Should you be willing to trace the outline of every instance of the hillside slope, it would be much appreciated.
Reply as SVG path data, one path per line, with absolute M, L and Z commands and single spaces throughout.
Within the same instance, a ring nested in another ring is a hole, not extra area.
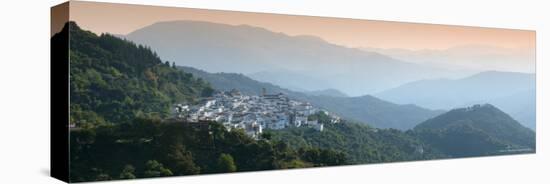
M 162 117 L 169 113 L 170 107 L 174 102 L 187 102 L 191 103 L 199 97 L 212 95 L 213 90 L 205 81 L 195 78 L 190 74 L 171 67 L 169 63 L 163 63 L 155 53 L 146 47 L 123 40 L 107 34 L 97 35 L 91 32 L 82 30 L 75 22 L 69 22 L 62 31 L 70 31 L 70 71 L 71 123 L 78 126 L 108 123 L 119 123 L 128 122 L 138 116 L 155 116 Z
M 344 120 L 340 123 L 336 124 L 331 124 L 327 118 L 323 118 L 323 114 L 319 114 L 318 120 L 325 124 L 325 130 L 321 132 L 306 128 L 301 127 L 278 130 L 268 130 L 268 132 L 273 135 L 273 140 L 282 141 L 296 148 L 312 147 L 329 148 L 342 151 L 347 154 L 351 163 L 374 163 L 400 161 L 415 160 L 421 160 L 447 157 L 425 144 L 419 139 L 413 135 L 406 132 L 393 129 L 378 129 Z
M 490 104 L 483 105 L 475 105 L 471 107 L 455 109 L 434 118 L 428 120 L 418 125 L 414 128 L 414 132 L 425 142 L 446 154 L 456 157 L 471 156 L 476 156 L 523 152 L 534 152 L 536 145 L 535 132 L 523 126 L 513 119 L 508 115 Z

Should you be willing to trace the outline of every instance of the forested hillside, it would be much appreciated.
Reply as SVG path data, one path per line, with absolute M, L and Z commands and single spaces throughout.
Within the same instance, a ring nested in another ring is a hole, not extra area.
M 139 178 L 150 177 L 188 175 L 210 173 L 231 172 L 310 167 L 332 165 L 340 165 L 348 163 L 345 153 L 331 149 L 308 148 L 294 149 L 284 142 L 252 139 L 242 131 L 237 130 L 229 131 L 218 122 L 205 122 L 195 123 L 173 120 L 167 118 L 171 105 L 176 102 L 192 103 L 201 97 L 210 96 L 213 90 L 203 79 L 196 78 L 191 74 L 183 72 L 166 62 L 162 62 L 150 49 L 109 35 L 97 35 L 80 29 L 74 22 L 69 22 L 62 31 L 70 31 L 71 37 L 71 72 L 71 122 L 77 125 L 70 131 L 70 178 L 72 182 Z
M 523 126 L 502 111 L 489 104 L 483 105 L 475 105 L 471 107 L 455 109 L 418 125 L 414 129 L 415 134 L 426 143 L 453 157 L 474 156 L 534 152 L 536 148 L 536 143 L 535 132 Z
M 283 141 L 296 148 L 305 148 L 312 147 L 327 148 L 339 150 L 347 154 L 350 162 L 355 164 L 366 163 L 373 163 L 428 159 L 441 158 L 445 158 L 446 156 L 433 149 L 414 136 L 410 132 L 405 132 L 394 129 L 379 129 L 356 123 L 347 121 L 336 124 L 331 124 L 327 116 L 322 113 L 318 113 L 316 118 L 321 122 L 325 124 L 325 131 L 321 132 L 302 127 L 279 130 L 268 131 L 274 140 Z
M 122 123 L 131 121 L 135 117 L 149 117 L 153 116 L 164 117 L 169 111 L 171 104 L 178 102 L 192 102 L 199 97 L 212 95 L 213 90 L 205 81 L 196 78 L 173 67 L 167 62 L 162 62 L 157 55 L 147 47 L 123 40 L 108 34 L 96 35 L 88 31 L 81 30 L 75 22 L 69 22 L 62 31 L 70 31 L 70 75 L 71 123 L 77 126 L 84 126 L 111 123 Z
M 331 149 L 320 149 L 315 147 L 301 148 L 295 148 L 282 141 L 256 140 L 251 138 L 242 131 L 227 131 L 221 124 L 214 122 L 203 122 L 198 124 L 179 122 L 163 122 L 152 119 L 138 119 L 129 124 L 124 124 L 113 126 L 104 126 L 94 129 L 88 129 L 71 132 L 71 182 L 139 178 L 148 177 L 171 176 L 265 170 L 298 168 L 349 164 L 344 153 Z

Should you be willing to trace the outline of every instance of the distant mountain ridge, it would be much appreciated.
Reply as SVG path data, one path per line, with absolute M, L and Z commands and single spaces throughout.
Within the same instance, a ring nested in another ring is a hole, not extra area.
M 309 91 L 303 92 L 310 95 L 317 96 L 323 96 L 340 97 L 348 97 L 348 95 L 338 90 L 334 89 L 331 88 L 331 89 L 318 90 L 314 91 Z
M 486 71 L 467 77 L 459 79 L 446 79 L 422 80 L 413 82 L 375 94 L 374 96 L 399 104 L 415 104 L 425 108 L 436 109 L 450 109 L 467 106 L 475 104 L 490 103 L 495 105 L 514 117 L 523 124 L 530 128 L 535 129 L 535 96 L 536 78 L 535 74 L 508 72 Z
M 317 106 L 322 107 L 333 112 L 341 115 L 352 120 L 364 122 L 377 128 L 391 128 L 403 130 L 411 129 L 412 128 L 423 121 L 436 116 L 444 112 L 439 110 L 430 110 L 412 104 L 404 105 L 400 105 L 389 102 L 370 95 L 363 95 L 365 96 L 353 97 L 341 97 L 319 96 L 306 96 L 305 100 L 307 100 Z
M 182 66 L 177 67 L 185 72 L 190 73 L 197 77 L 201 78 L 208 82 L 216 89 L 222 91 L 229 91 L 233 89 L 238 89 L 242 93 L 248 95 L 260 95 L 264 87 L 269 93 L 281 93 L 293 95 L 298 93 L 291 91 L 269 83 L 256 81 L 242 74 L 232 73 L 210 73 L 203 70 L 197 69 L 192 67 Z
M 443 152 L 455 157 L 470 156 L 477 156 L 516 152 L 533 152 L 536 148 L 535 132 L 523 126 L 508 115 L 497 108 L 489 104 L 475 105 L 470 107 L 454 109 L 441 115 L 430 119 L 416 126 L 414 130 L 419 136 L 424 141 Z
M 275 85 L 254 80 L 242 74 L 226 73 L 210 73 L 190 67 L 180 67 L 184 72 L 190 73 L 209 82 L 215 89 L 220 90 L 227 91 L 235 88 L 248 95 L 260 95 L 263 87 L 270 93 L 283 93 L 294 99 L 310 102 L 311 104 L 325 109 L 346 118 L 368 124 L 377 128 L 392 128 L 404 130 L 412 128 L 419 123 L 444 112 L 425 109 L 414 105 L 399 105 L 388 102 L 369 95 L 358 97 L 339 97 L 323 95 L 312 95 L 285 89 Z
M 535 72 L 535 52 L 534 48 L 509 48 L 486 45 L 472 44 L 468 45 L 461 45 L 445 49 L 434 49 L 412 50 L 396 48 L 394 49 L 368 48 L 360 48 L 363 50 L 377 52 L 392 57 L 414 63 L 428 64 L 445 68 L 459 70 L 471 71 L 472 73 L 481 71 L 492 70 L 520 72 L 526 72 L 531 73 Z
M 171 21 L 167 22 L 158 22 L 130 33 L 124 37 L 135 42 L 151 46 L 164 60 L 175 61 L 177 65 L 188 66 L 215 73 L 219 72 L 240 73 L 247 75 L 262 72 L 267 72 L 273 75 L 265 76 L 260 81 L 272 83 L 289 89 L 301 88 L 308 91 L 332 88 L 340 90 L 352 96 L 358 96 L 372 93 L 397 86 L 403 83 L 427 78 L 451 76 L 453 72 L 438 68 L 400 61 L 381 54 L 332 44 L 313 36 L 291 36 L 281 33 L 276 33 L 263 28 L 244 25 L 236 26 L 216 23 L 193 21 Z M 282 77 L 288 77 L 282 82 L 276 82 Z M 285 86 L 290 84 L 288 80 L 292 81 L 293 86 Z M 290 77 L 292 76 L 307 76 L 305 77 Z M 253 79 L 260 79 L 253 75 Z M 287 73 L 279 73 L 283 70 Z
M 273 69 L 275 70 L 257 72 L 253 73 L 247 74 L 246 75 L 251 78 L 258 81 L 265 82 L 278 85 L 284 88 L 289 89 L 295 91 L 320 91 L 326 89 L 331 89 L 332 85 L 325 83 L 323 79 L 310 76 L 306 75 L 301 72 L 292 71 L 288 70 L 280 69 Z

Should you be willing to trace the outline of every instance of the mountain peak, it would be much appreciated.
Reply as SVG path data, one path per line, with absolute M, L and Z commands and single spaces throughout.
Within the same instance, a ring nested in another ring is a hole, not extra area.
M 474 123 L 478 125 L 490 123 L 495 123 L 500 124 L 504 123 L 513 124 L 517 123 L 518 124 L 513 126 L 522 126 L 514 120 L 508 115 L 499 109 L 494 106 L 490 104 L 477 104 L 472 106 L 461 108 L 456 108 L 449 111 L 441 115 L 428 120 L 418 125 L 415 129 L 442 129 L 447 127 L 455 123 L 460 123 L 469 122 Z
M 297 38 L 307 40 L 315 42 L 330 43 L 328 42 L 322 38 L 317 36 L 309 35 L 297 35 L 293 37 Z
M 478 111 L 499 112 L 504 113 L 494 106 L 490 104 L 486 103 L 487 104 L 476 104 L 469 107 L 461 108 L 457 108 L 453 110 L 465 112 L 474 111 Z
M 530 147 L 534 147 L 534 132 L 531 130 L 523 126 L 507 114 L 490 104 L 481 104 L 479 105 L 474 105 L 469 107 L 453 109 L 443 114 L 428 120 L 416 126 L 414 129 L 420 131 L 427 130 L 446 131 L 455 129 L 459 127 L 462 129 L 466 128 L 469 131 L 479 132 L 500 140 L 505 144 L 513 144 Z
M 488 155 L 506 152 L 514 152 L 514 150 L 527 150 L 531 151 L 535 149 L 535 132 L 522 126 L 508 115 L 497 108 L 490 104 L 483 104 L 464 108 L 455 109 L 417 125 L 414 130 L 422 139 L 446 154 L 459 157 L 466 156 L 475 156 Z

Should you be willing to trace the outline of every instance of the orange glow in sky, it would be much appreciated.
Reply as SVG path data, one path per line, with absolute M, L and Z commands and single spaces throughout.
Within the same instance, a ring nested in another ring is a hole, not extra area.
M 159 21 L 187 20 L 204 21 L 234 25 L 239 25 L 243 24 L 260 27 L 276 32 L 282 32 L 289 35 L 314 35 L 332 43 L 349 47 L 364 47 L 417 49 L 443 49 L 463 45 L 484 45 L 511 48 L 522 48 L 535 49 L 535 31 L 521 30 L 438 25 L 365 20 L 303 16 L 227 11 L 151 6 L 71 1 L 70 6 L 71 10 L 70 19 L 76 21 L 78 25 L 84 29 L 99 33 L 126 34 Z

